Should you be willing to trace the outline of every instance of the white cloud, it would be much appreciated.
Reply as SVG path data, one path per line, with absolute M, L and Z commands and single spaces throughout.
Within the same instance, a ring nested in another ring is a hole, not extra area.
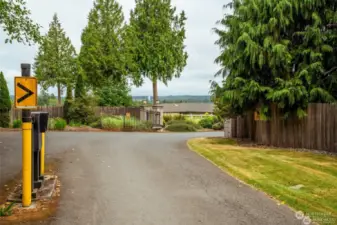
M 180 79 L 174 79 L 167 88 L 164 84 L 159 84 L 159 95 L 169 95 L 186 94 L 201 95 L 208 94 L 209 88 L 209 81 L 220 67 L 213 62 L 219 53 L 219 48 L 213 44 L 218 37 L 211 31 L 217 20 L 221 19 L 223 12 L 223 5 L 230 1 L 228 0 L 172 0 L 172 4 L 176 6 L 178 11 L 185 10 L 188 19 L 186 24 L 187 34 L 186 44 L 189 56 L 188 63 Z M 42 32 L 47 32 L 51 20 L 54 13 L 57 13 L 64 29 L 78 51 L 81 45 L 81 33 L 87 22 L 87 16 L 93 4 L 93 0 L 49 0 L 45 1 L 37 0 L 28 0 L 27 4 L 32 13 L 32 19 L 43 26 Z M 15 43 L 11 45 L 5 44 L 3 38 L 0 43 L 0 68 L 4 73 L 9 85 L 10 92 L 13 94 L 13 88 L 14 76 L 20 75 L 20 63 L 33 63 L 37 50 L 37 46 L 25 46 L 21 44 Z M 141 87 L 132 89 L 132 95 L 152 95 L 152 84 L 148 81 Z M 128 19 L 130 10 L 135 6 L 135 0 L 120 0 L 126 19 Z M 0 32 L 0 36 L 4 38 L 4 34 Z

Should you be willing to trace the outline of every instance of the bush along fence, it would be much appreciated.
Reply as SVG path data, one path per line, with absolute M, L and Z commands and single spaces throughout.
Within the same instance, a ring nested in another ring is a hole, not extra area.
M 275 146 L 275 147 L 298 148 L 314 149 L 337 153 L 337 105 L 331 104 L 309 104 L 307 111 L 307 116 L 302 119 L 295 117 L 284 119 L 275 107 L 272 110 L 271 118 L 266 121 L 258 120 L 252 112 L 242 117 L 238 117 L 231 120 L 231 128 L 230 132 L 232 138 L 250 139 L 258 144 Z
M 147 126 L 151 125 L 155 129 L 163 127 L 163 112 L 161 106 L 157 106 L 153 107 L 95 107 L 95 116 L 99 119 L 97 127 L 102 125 L 103 118 L 114 117 L 117 126 L 118 121 L 118 129 L 128 130 L 132 130 L 139 129 L 140 125 L 146 123 Z M 59 106 L 41 107 L 41 106 L 31 112 L 35 111 L 48 112 L 51 119 L 50 121 L 54 121 L 61 124 L 60 118 L 64 118 L 64 111 L 63 106 Z M 21 121 L 21 109 L 16 109 L 12 108 L 10 112 L 10 116 L 11 124 L 18 123 L 16 122 Z M 105 119 L 106 124 L 111 124 L 108 127 L 113 124 L 112 119 Z

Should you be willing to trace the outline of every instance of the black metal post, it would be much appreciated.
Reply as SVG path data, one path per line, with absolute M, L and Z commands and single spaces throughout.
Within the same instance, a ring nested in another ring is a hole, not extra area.
M 34 183 L 33 187 L 36 188 L 40 188 L 42 184 L 41 180 L 40 179 L 40 152 L 41 146 L 40 127 L 40 112 L 34 112 L 32 113 L 33 121 L 33 132 L 32 137 L 33 149 L 32 147 L 33 155 L 33 179 Z

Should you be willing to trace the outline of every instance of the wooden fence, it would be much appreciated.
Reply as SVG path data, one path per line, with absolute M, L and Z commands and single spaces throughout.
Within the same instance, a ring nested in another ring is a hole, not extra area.
M 252 140 L 259 144 L 290 148 L 301 148 L 322 150 L 332 152 L 337 152 L 337 105 L 331 104 L 309 104 L 306 117 L 302 119 L 294 118 L 283 119 L 276 109 L 273 109 L 271 119 L 267 121 L 255 120 L 253 114 L 249 114 L 244 117 L 239 117 L 235 119 L 232 119 L 232 137 L 237 138 L 247 138 Z
M 63 106 L 51 106 L 47 107 L 43 106 L 39 106 L 34 110 L 32 110 L 33 112 L 36 111 L 48 112 L 50 118 L 63 117 Z M 11 121 L 20 119 L 21 121 L 22 117 L 22 110 L 20 109 L 11 108 L 13 109 L 10 111 L 10 115 Z
M 96 116 L 105 115 L 115 116 L 130 114 L 130 116 L 140 119 L 140 117 L 141 107 L 96 107 L 95 110 L 95 114 Z M 48 112 L 50 118 L 63 117 L 63 106 L 51 106 L 47 107 L 43 106 L 44 107 L 40 106 L 36 109 L 31 111 L 37 111 Z M 16 109 L 12 108 L 10 112 L 11 121 L 19 119 L 21 119 L 21 114 L 22 110 L 20 109 Z

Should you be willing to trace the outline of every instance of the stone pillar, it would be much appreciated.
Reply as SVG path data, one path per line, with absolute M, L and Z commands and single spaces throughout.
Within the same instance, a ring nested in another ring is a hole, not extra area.
M 227 138 L 232 138 L 231 129 L 231 119 L 224 119 L 224 137 Z
M 147 120 L 146 115 L 146 110 L 144 106 L 141 106 L 140 109 L 140 120 L 142 121 L 146 121 Z
M 162 127 L 164 125 L 163 114 L 164 114 L 163 110 L 163 106 L 157 105 L 153 106 L 152 108 L 154 112 L 158 112 L 160 113 L 160 117 L 159 122 Z

